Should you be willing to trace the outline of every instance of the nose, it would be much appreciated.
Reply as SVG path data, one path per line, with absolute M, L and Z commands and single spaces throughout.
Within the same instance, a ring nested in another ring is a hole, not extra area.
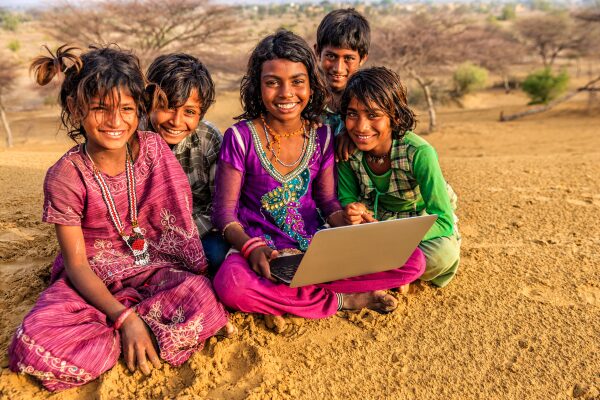
M 183 112 L 182 108 L 177 108 L 174 112 L 171 119 L 172 125 L 175 127 L 179 127 L 180 123 L 182 122 L 183 116 Z
M 344 70 L 344 60 L 342 57 L 338 57 L 336 61 L 333 66 L 333 72 L 338 73 Z
M 113 128 L 117 128 L 120 124 L 123 119 L 120 110 L 117 108 L 113 108 L 107 113 L 106 118 L 106 123 L 109 127 Z
M 279 95 L 284 98 L 290 98 L 294 96 L 293 90 L 292 89 L 292 85 L 286 82 L 285 82 L 281 84 L 280 89 Z
M 357 121 L 357 128 L 358 132 L 362 133 L 367 132 L 370 128 L 370 126 L 368 118 L 362 117 L 360 115 Z

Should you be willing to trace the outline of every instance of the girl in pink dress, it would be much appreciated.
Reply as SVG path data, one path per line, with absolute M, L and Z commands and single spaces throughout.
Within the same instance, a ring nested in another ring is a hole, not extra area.
M 222 328 L 226 333 L 235 330 L 227 321 L 227 314 L 215 297 L 209 280 L 201 275 L 208 265 L 191 214 L 191 192 L 186 176 L 165 142 L 155 133 L 137 131 L 139 115 L 145 112 L 146 83 L 136 57 L 129 53 L 111 48 L 92 49 L 80 57 L 74 54 L 74 49 L 63 46 L 51 57 L 38 57 L 32 65 L 38 84 L 46 85 L 55 76 L 64 76 L 60 94 L 62 120 L 72 139 L 84 142 L 72 148 L 48 171 L 45 179 L 43 220 L 54 224 L 61 251 L 53 265 L 50 287 L 44 291 L 18 328 L 9 350 L 10 369 L 37 377 L 47 389 L 54 391 L 87 383 L 114 366 L 122 351 L 129 370 L 138 369 L 147 374 L 163 360 L 173 365 L 180 365 L 210 337 Z
M 282 30 L 263 39 L 254 50 L 250 58 L 246 75 L 243 79 L 241 93 L 244 110 L 240 121 L 225 132 L 217 171 L 213 221 L 236 251 L 227 257 L 214 279 L 215 290 L 225 305 L 237 310 L 277 316 L 288 313 L 308 318 L 324 318 L 342 309 L 355 310 L 367 307 L 382 312 L 392 311 L 397 305 L 396 299 L 384 290 L 405 285 L 417 279 L 425 268 L 423 254 L 417 248 L 404 266 L 390 271 L 337 281 L 326 284 L 295 288 L 273 281 L 268 262 L 281 253 L 305 251 L 318 228 L 325 221 L 334 226 L 344 225 L 342 210 L 335 192 L 333 138 L 329 125 L 315 129 L 327 101 L 327 89 L 313 52 L 303 39 L 288 31 Z

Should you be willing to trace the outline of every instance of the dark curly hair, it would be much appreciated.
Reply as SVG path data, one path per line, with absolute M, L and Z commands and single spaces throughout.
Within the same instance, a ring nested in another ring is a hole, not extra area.
M 383 67 L 373 67 L 360 70 L 351 76 L 341 98 L 340 112 L 345 121 L 349 103 L 353 97 L 367 107 L 371 104 L 375 105 L 379 108 L 390 118 L 391 127 L 395 138 L 403 136 L 407 131 L 415 129 L 417 122 L 415 114 L 409 107 L 407 103 L 407 91 L 400 79 L 399 75 L 390 69 Z
M 62 109 L 61 114 L 61 120 L 67 131 L 70 138 L 77 142 L 81 138 L 86 139 L 86 134 L 80 122 L 88 115 L 92 98 L 97 96 L 105 99 L 113 97 L 114 89 L 123 89 L 127 90 L 136 103 L 138 117 L 146 114 L 148 96 L 146 90 L 146 82 L 137 57 L 130 52 L 122 50 L 115 45 L 104 47 L 98 47 L 90 46 L 90 50 L 81 55 L 77 55 L 80 49 L 66 45 L 60 46 L 54 54 L 47 48 L 49 55 L 35 57 L 30 67 L 38 84 L 46 85 L 55 77 L 64 76 L 59 95 L 59 101 Z M 117 102 L 121 99 L 113 99 Z
M 266 109 L 261 96 L 261 80 L 262 66 L 264 62 L 276 59 L 283 59 L 304 64 L 308 72 L 310 87 L 312 91 L 312 99 L 302 112 L 302 117 L 313 123 L 318 123 L 327 103 L 329 96 L 329 92 L 319 65 L 313 52 L 304 39 L 288 30 L 279 30 L 274 34 L 270 35 L 261 40 L 253 51 L 249 59 L 246 73 L 242 79 L 240 92 L 242 107 L 244 112 L 234 119 L 254 119 L 265 113 Z
M 162 89 L 168 100 L 168 104 L 159 104 L 164 108 L 177 108 L 185 104 L 193 89 L 197 90 L 201 105 L 200 112 L 200 118 L 202 119 L 210 107 L 215 101 L 215 86 L 210 74 L 204 64 L 194 56 L 183 53 L 174 53 L 159 56 L 155 59 L 148 68 L 146 76 L 149 82 L 157 85 Z

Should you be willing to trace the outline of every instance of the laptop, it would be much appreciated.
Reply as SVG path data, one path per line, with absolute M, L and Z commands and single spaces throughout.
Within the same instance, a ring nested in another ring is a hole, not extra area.
M 401 267 L 408 259 L 437 218 L 437 214 L 421 216 L 325 229 L 316 232 L 305 254 L 283 255 L 270 261 L 270 266 L 272 276 L 294 288 L 389 270 Z

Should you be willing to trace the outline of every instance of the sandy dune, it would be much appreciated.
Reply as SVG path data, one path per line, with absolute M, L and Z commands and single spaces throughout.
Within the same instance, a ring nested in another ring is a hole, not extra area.
M 369 399 L 600 399 L 600 193 L 600 115 L 586 110 L 584 99 L 561 106 L 549 113 L 505 124 L 496 121 L 500 110 L 515 111 L 524 100 L 516 95 L 485 93 L 466 102 L 468 109 L 443 110 L 440 131 L 427 137 L 439 152 L 444 173 L 459 195 L 458 213 L 463 240 L 462 263 L 455 281 L 443 290 L 415 284 L 408 297 L 401 297 L 399 309 L 386 317 L 369 312 L 337 315 L 322 322 L 289 318 L 287 330 L 280 335 L 268 330 L 261 316 L 237 314 L 232 317 L 242 334 L 236 339 L 213 339 L 180 368 L 165 366 L 148 377 L 127 372 L 122 363 L 88 386 L 51 395 L 29 378 L 9 372 L 6 349 L 19 322 L 49 281 L 49 265 L 57 247 L 52 227 L 40 222 L 44 171 L 64 152 L 65 142 L 56 138 L 40 145 L 33 137 L 13 150 L 0 153 L 0 308 L 5 311 L 0 331 L 0 397 L 12 399 L 139 398 L 289 399 L 336 398 Z

